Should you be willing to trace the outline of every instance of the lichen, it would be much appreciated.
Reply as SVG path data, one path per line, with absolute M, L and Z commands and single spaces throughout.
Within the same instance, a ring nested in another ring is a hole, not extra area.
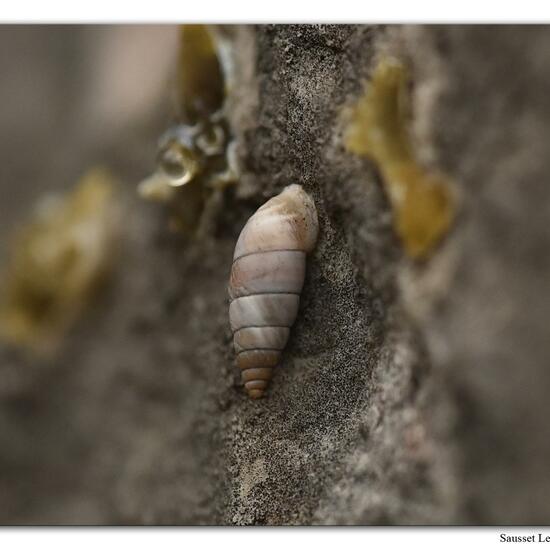
M 236 183 L 238 173 L 234 144 L 231 140 L 230 131 L 224 112 L 224 102 L 227 90 L 227 77 L 214 34 L 206 25 L 183 25 L 181 29 L 176 84 L 176 121 L 159 139 L 156 168 L 154 174 L 140 183 L 139 192 L 143 198 L 168 203 L 169 209 L 170 227 L 188 234 L 200 234 L 202 229 L 210 223 L 202 218 L 204 213 L 213 211 L 207 207 L 213 195 L 219 194 L 227 186 Z M 224 45 L 224 57 L 227 58 L 227 45 Z
M 385 59 L 378 64 L 364 93 L 351 110 L 345 140 L 347 150 L 358 155 L 366 156 L 376 163 L 392 207 L 394 229 L 401 240 L 407 254 L 413 258 L 426 258 L 450 229 L 455 213 L 455 203 L 452 185 L 448 177 L 440 172 L 427 169 L 419 163 L 415 155 L 408 128 L 409 117 L 408 76 L 405 66 L 392 59 Z
M 0 299 L 0 335 L 5 341 L 39 352 L 46 352 L 56 348 L 62 336 L 80 314 L 109 270 L 117 217 L 112 176 L 105 169 L 95 168 L 88 172 L 71 192 L 65 196 L 48 195 L 39 202 L 31 219 L 15 234 L 12 244 L 12 252 L 2 280 Z
M 207 25 L 181 25 L 180 30 L 180 41 L 178 55 L 178 66 L 176 98 L 183 119 L 193 125 L 218 110 L 222 107 L 224 99 L 224 78 L 222 66 L 219 58 L 214 38 Z

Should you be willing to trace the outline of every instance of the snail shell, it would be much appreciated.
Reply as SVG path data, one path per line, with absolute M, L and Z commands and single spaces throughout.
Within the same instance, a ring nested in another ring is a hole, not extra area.
M 229 311 L 230 322 L 233 333 L 237 364 L 241 370 L 242 380 L 250 397 L 254 399 L 262 397 L 289 337 L 290 328 L 296 319 L 305 273 L 306 254 L 313 250 L 318 237 L 318 220 L 314 202 L 299 185 L 290 185 L 258 209 L 243 228 L 236 245 L 229 284 L 229 293 L 231 300 Z

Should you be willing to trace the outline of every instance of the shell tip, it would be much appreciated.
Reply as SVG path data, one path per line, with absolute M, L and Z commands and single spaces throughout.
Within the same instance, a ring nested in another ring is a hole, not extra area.
M 258 389 L 251 389 L 249 390 L 248 391 L 249 397 L 255 400 L 258 399 L 262 398 L 264 394 L 264 390 Z

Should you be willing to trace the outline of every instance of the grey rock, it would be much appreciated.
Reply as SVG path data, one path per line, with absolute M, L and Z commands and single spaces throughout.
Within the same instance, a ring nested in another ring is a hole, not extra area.
M 90 44 L 91 28 L 1 28 L 0 44 L 12 44 L 11 56 L 0 60 L 0 70 L 38 74 L 52 109 L 14 119 L 12 105 L 27 101 L 37 109 L 37 91 L 24 79 L 0 95 L 0 115 L 10 120 L 1 157 L 0 203 L 3 231 L 15 225 L 38 194 L 66 182 L 89 164 L 106 160 L 123 176 L 126 219 L 122 251 L 112 285 L 70 334 L 56 360 L 37 363 L 10 349 L 1 350 L 0 374 L 0 523 L 83 524 L 545 524 L 550 522 L 549 340 L 546 320 L 550 310 L 549 275 L 550 156 L 546 152 L 550 134 L 550 27 L 534 27 L 273 25 L 235 28 L 237 80 L 229 106 L 243 172 L 239 188 L 228 193 L 211 238 L 196 242 L 168 235 L 163 212 L 135 197 L 135 185 L 151 168 L 155 136 L 168 120 L 163 96 L 134 126 L 125 119 L 104 139 L 79 125 L 86 100 L 77 73 L 71 79 L 60 68 L 72 43 L 72 58 Z M 300 183 L 316 200 L 321 226 L 319 243 L 309 260 L 298 318 L 267 398 L 254 403 L 244 395 L 233 361 L 226 289 L 234 244 L 243 224 L 258 206 L 290 183 Z M 418 153 L 425 164 L 446 171 L 461 193 L 457 221 L 433 257 L 419 265 L 408 260 L 392 230 L 392 215 L 375 165 L 343 150 L 341 113 L 361 92 L 377 59 L 388 52 L 406 60 L 412 71 L 412 131 Z M 50 142 L 52 120 L 70 103 L 62 134 Z M 32 159 L 17 146 L 30 136 L 39 144 Z

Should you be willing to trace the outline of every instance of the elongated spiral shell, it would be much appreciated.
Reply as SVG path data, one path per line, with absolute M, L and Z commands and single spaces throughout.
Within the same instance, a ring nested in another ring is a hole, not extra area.
M 290 185 L 258 209 L 243 228 L 236 245 L 229 285 L 230 304 L 229 315 L 238 366 L 241 370 L 242 380 L 250 397 L 256 399 L 262 397 L 289 337 L 290 328 L 296 319 L 300 296 L 305 276 L 306 254 L 313 250 L 318 237 L 318 220 L 314 202 L 299 185 Z

